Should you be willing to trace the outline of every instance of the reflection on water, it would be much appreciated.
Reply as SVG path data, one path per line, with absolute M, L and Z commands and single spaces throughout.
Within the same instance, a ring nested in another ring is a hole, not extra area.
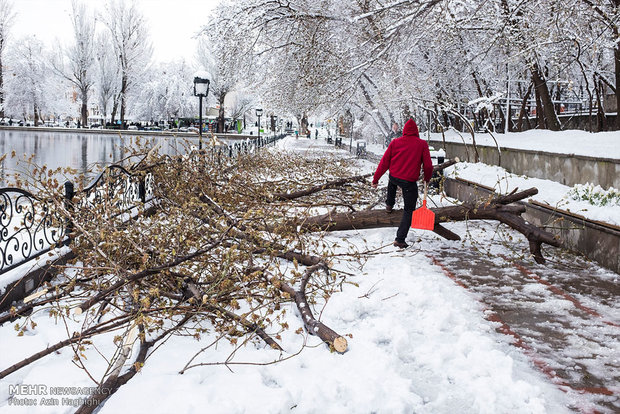
M 28 176 L 33 167 L 47 165 L 51 170 L 60 167 L 68 167 L 75 168 L 78 172 L 93 176 L 100 170 L 100 166 L 111 164 L 124 160 L 135 139 L 130 136 L 120 136 L 116 134 L 97 134 L 61 131 L 28 131 L 0 130 L 0 155 L 8 154 L 6 158 L 0 165 L 1 171 L 0 184 L 4 185 L 5 178 L 16 172 L 23 176 Z M 140 137 L 141 142 L 149 141 L 149 146 L 160 144 L 160 151 L 171 155 L 185 152 L 186 139 L 171 137 Z M 23 160 L 33 155 L 31 165 Z M 14 150 L 17 157 L 10 157 Z

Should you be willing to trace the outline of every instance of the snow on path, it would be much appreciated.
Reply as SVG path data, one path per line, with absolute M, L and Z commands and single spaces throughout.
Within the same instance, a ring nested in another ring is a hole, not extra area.
M 620 409 L 620 347 L 620 304 L 617 300 L 620 291 L 617 274 L 593 265 L 568 253 L 546 247 L 545 252 L 551 260 L 545 265 L 521 261 L 510 251 L 528 244 L 523 235 L 507 229 L 496 233 L 495 225 L 480 223 L 469 227 L 471 238 L 462 243 L 443 243 L 433 254 L 437 264 L 442 266 L 447 275 L 470 292 L 476 294 L 492 314 L 487 313 L 488 319 L 503 324 L 497 327 L 513 344 L 524 351 L 541 372 L 566 392 L 572 408 L 584 412 L 615 412 Z M 450 226 L 462 235 L 466 225 L 459 223 Z
M 177 374 L 191 356 L 212 340 L 206 336 L 199 342 L 189 338 L 173 338 L 149 358 L 143 370 L 110 399 L 100 413 L 130 412 L 140 413 L 197 412 L 222 413 L 338 412 L 421 413 L 451 412 L 474 413 L 522 412 L 526 413 L 567 412 L 564 394 L 542 377 L 523 355 L 506 343 L 494 330 L 494 325 L 484 319 L 481 305 L 474 297 L 456 285 L 422 252 L 413 249 L 400 251 L 388 246 L 384 254 L 371 256 L 360 275 L 349 280 L 360 285 L 345 284 L 342 292 L 333 295 L 322 312 L 322 321 L 341 334 L 351 334 L 349 351 L 343 355 L 332 353 L 315 337 L 308 338 L 308 346 L 296 357 L 275 365 L 230 365 L 232 372 L 223 366 L 208 366 L 190 369 L 183 375 Z M 25 372 L 13 374 L 0 381 L 0 409 L 4 412 L 72 412 L 71 407 L 25 408 L 8 405 L 8 386 L 17 383 L 62 386 L 93 386 L 85 375 L 70 364 L 70 351 L 65 350 L 37 363 Z M 11 325 L 0 327 L 2 368 L 42 346 L 50 333 L 58 330 L 44 314 L 34 317 L 39 326 L 26 337 L 16 337 Z M 334 233 L 330 239 L 341 244 L 340 251 L 347 251 L 351 242 L 359 248 L 377 248 L 393 238 L 393 228 L 376 231 Z M 267 362 L 277 357 L 278 353 L 260 344 L 240 348 L 231 362 Z M 302 323 L 293 307 L 288 306 L 290 329 L 280 342 L 289 356 L 302 347 L 305 336 L 293 333 Z M 233 349 L 230 345 L 221 343 L 199 358 L 199 363 L 224 361 Z M 109 344 L 98 342 L 99 350 L 109 354 L 113 349 Z M 348 263 L 336 262 L 335 267 L 352 272 Z M 103 368 L 103 364 L 93 362 L 95 372 Z M 87 356 L 97 359 L 92 350 Z

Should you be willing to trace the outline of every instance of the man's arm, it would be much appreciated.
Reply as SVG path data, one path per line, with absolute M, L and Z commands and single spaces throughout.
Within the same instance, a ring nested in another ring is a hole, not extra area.
M 389 168 L 391 160 L 391 153 L 392 143 L 390 143 L 380 162 L 374 175 L 372 183 L 372 187 L 376 188 L 379 180 L 383 175 Z
M 431 180 L 433 173 L 433 167 L 429 149 L 428 145 L 425 141 L 422 155 L 424 172 L 424 179 L 427 183 Z

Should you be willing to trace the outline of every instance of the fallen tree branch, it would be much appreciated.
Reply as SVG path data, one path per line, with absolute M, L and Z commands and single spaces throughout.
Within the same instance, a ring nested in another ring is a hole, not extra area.
M 311 335 L 316 335 L 331 347 L 339 353 L 343 353 L 347 350 L 348 344 L 346 339 L 318 320 L 313 315 L 306 297 L 305 290 L 310 277 L 316 270 L 327 270 L 326 263 L 320 263 L 306 269 L 301 282 L 299 290 L 294 289 L 292 286 L 274 276 L 271 280 L 272 283 L 290 296 L 294 300 L 301 315 L 306 329 Z
M 65 340 L 58 342 L 42 351 L 38 352 L 23 360 L 11 366 L 0 372 L 0 379 L 1 379 L 22 368 L 50 354 L 71 344 L 79 342 L 83 340 L 118 327 L 125 324 L 136 316 L 127 314 L 115 322 L 109 321 L 95 326 L 85 331 L 75 335 Z
M 335 180 L 329 181 L 323 184 L 311 187 L 307 189 L 302 190 L 290 193 L 276 193 L 272 195 L 269 201 L 271 202 L 278 201 L 284 201 L 296 199 L 302 197 L 316 193 L 331 188 L 338 187 L 351 182 L 362 181 L 373 175 L 371 174 L 367 174 L 356 176 L 343 178 Z
M 211 244 L 188 255 L 176 259 L 166 264 L 132 274 L 118 281 L 106 289 L 103 290 L 94 296 L 81 303 L 77 308 L 82 312 L 86 310 L 96 303 L 130 282 L 136 281 L 155 274 L 159 273 L 164 270 L 170 269 L 183 263 L 200 256 L 212 250 L 219 245 L 220 245 L 224 236 L 221 238 L 211 243 Z
M 177 330 L 194 316 L 187 314 L 181 321 L 171 328 L 165 331 L 156 338 L 150 341 L 141 340 L 140 349 L 136 359 L 129 370 L 124 375 L 112 375 L 101 385 L 96 389 L 99 391 L 91 395 L 76 412 L 75 414 L 90 414 L 96 410 L 104 401 L 117 391 L 120 387 L 128 382 L 139 371 L 146 361 L 148 350 L 164 337 Z
M 189 296 L 193 297 L 202 308 L 207 309 L 213 312 L 218 312 L 227 317 L 237 322 L 246 328 L 250 332 L 256 333 L 264 342 L 272 348 L 280 351 L 284 351 L 279 344 L 273 339 L 259 326 L 255 323 L 249 321 L 245 318 L 234 313 L 220 306 L 210 304 L 203 300 L 203 295 L 196 284 L 192 282 L 187 284 L 188 297 Z

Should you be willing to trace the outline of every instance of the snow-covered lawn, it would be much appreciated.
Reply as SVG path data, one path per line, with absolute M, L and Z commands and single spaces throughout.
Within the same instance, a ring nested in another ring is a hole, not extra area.
M 604 158 L 620 159 L 620 131 L 592 133 L 578 130 L 572 130 L 557 132 L 546 130 L 532 130 L 524 132 L 503 134 L 497 133 L 493 134 L 495 141 L 489 133 L 475 133 L 476 144 L 494 147 L 498 144 L 502 148 L 509 148 L 530 150 Z M 471 134 L 450 130 L 445 132 L 445 140 L 449 142 L 472 144 Z M 367 149 L 381 156 L 385 150 L 383 142 L 370 142 Z M 424 140 L 428 139 L 441 142 L 443 138 L 441 133 L 434 133 L 428 134 L 424 132 L 419 135 Z
M 508 148 L 523 149 L 565 154 L 571 154 L 603 158 L 620 159 L 620 131 L 592 133 L 578 130 L 572 130 L 556 132 L 547 130 L 530 130 L 526 132 L 502 134 L 497 133 L 493 134 L 500 148 Z M 445 133 L 446 141 L 463 143 L 463 138 L 468 145 L 472 143 L 471 135 L 467 133 L 460 133 L 450 130 Z M 476 145 L 496 146 L 495 142 L 489 133 L 475 133 Z M 433 133 L 430 140 L 442 141 L 442 134 Z M 426 139 L 428 135 L 422 132 L 421 137 Z

